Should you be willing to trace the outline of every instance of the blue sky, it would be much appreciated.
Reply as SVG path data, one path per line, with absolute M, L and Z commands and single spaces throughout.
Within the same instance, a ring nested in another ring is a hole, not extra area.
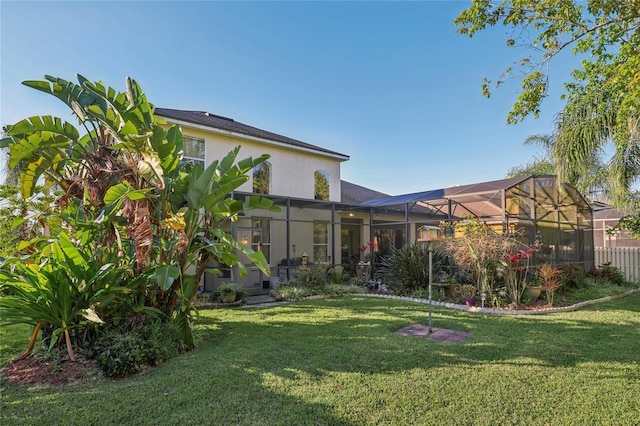
M 64 106 L 53 98 L 20 85 L 20 81 L 52 75 L 73 81 L 77 73 L 124 91 L 125 76 L 136 78 L 152 103 L 160 107 L 207 111 L 352 156 L 342 167 L 342 179 L 390 194 L 398 194 L 504 178 L 511 167 L 531 161 L 540 148 L 522 145 L 528 135 L 551 132 L 553 115 L 563 107 L 558 96 L 575 60 L 570 57 L 551 63 L 551 92 L 538 119 L 529 118 L 518 125 L 505 125 L 506 114 L 517 96 L 518 82 L 507 82 L 488 99 L 480 94 L 482 77 L 494 78 L 528 52 L 506 47 L 507 29 L 496 27 L 471 39 L 456 33 L 452 20 L 471 2 L 463 1 L 383 2 L 60 2 L 0 1 L 0 7 L 0 124 L 7 125 L 31 115 L 53 114 L 71 120 Z

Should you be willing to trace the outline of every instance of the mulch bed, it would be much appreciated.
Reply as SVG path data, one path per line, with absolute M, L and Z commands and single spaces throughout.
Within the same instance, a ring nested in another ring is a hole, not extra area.
M 94 361 L 81 358 L 74 362 L 69 360 L 65 360 L 58 362 L 38 360 L 34 359 L 31 354 L 25 353 L 15 358 L 2 369 L 2 374 L 5 379 L 14 384 L 24 384 L 28 385 L 41 384 L 54 386 L 65 385 L 72 385 L 80 383 L 84 381 L 95 380 L 102 377 L 102 373 Z

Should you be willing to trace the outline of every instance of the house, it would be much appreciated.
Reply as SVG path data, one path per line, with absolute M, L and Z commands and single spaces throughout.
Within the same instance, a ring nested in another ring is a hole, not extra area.
M 171 123 L 180 125 L 183 133 L 185 158 L 206 165 L 221 158 L 238 145 L 242 145 L 239 158 L 269 154 L 269 160 L 256 168 L 249 180 L 234 193 L 234 197 L 241 198 L 250 194 L 261 194 L 269 197 L 283 209 L 280 213 L 255 211 L 231 225 L 229 231 L 239 241 L 263 252 L 271 268 L 271 276 L 265 277 L 256 267 L 248 266 L 248 276 L 242 280 L 235 271 L 223 265 L 211 265 L 222 270 L 222 275 L 205 274 L 204 290 L 208 291 L 227 281 L 239 281 L 253 294 L 262 292 L 281 279 L 288 279 L 292 270 L 297 270 L 304 254 L 310 263 L 341 264 L 360 260 L 361 246 L 370 239 L 370 209 L 358 207 L 362 201 L 386 195 L 349 182 L 341 181 L 341 164 L 349 159 L 347 155 L 245 124 L 232 119 L 202 111 L 189 111 L 156 107 L 155 114 Z
M 620 220 L 625 214 L 619 210 L 605 203 L 598 201 L 593 201 L 594 211 L 594 235 L 595 247 L 605 247 L 609 248 L 620 247 L 640 247 L 640 240 L 633 238 L 628 230 L 613 230 Z
M 238 272 L 224 265 L 210 265 L 221 270 L 221 274 L 205 274 L 204 291 L 211 291 L 224 282 L 239 281 L 253 295 L 269 290 L 277 281 L 289 279 L 307 264 L 338 266 L 353 271 L 361 261 L 374 262 L 407 244 L 417 242 L 420 228 L 439 226 L 444 222 L 462 221 L 469 216 L 474 216 L 505 232 L 519 231 L 526 244 L 544 243 L 550 259 L 559 262 L 577 262 L 589 267 L 593 264 L 593 228 L 590 204 L 574 189 L 567 186 L 559 190 L 554 176 L 528 176 L 393 196 L 341 180 L 341 164 L 349 159 L 347 155 L 241 123 L 232 119 L 205 112 L 157 108 L 155 113 L 169 122 L 181 125 L 183 134 L 186 158 L 206 165 L 224 156 L 236 146 L 241 145 L 240 158 L 270 154 L 269 161 L 253 169 L 250 180 L 232 194 L 237 200 L 255 193 L 267 196 L 282 208 L 280 212 L 252 211 L 230 225 L 228 231 L 240 242 L 263 252 L 270 266 L 269 276 L 265 276 L 246 259 L 248 275 L 240 279 Z

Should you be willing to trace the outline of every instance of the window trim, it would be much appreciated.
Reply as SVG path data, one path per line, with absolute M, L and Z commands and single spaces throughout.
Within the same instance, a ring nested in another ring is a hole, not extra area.
M 206 154 L 207 148 L 206 143 L 206 139 L 188 135 L 183 135 L 183 147 L 184 145 L 184 139 L 190 139 L 195 141 L 202 142 L 203 146 L 203 158 L 199 158 L 188 156 L 183 150 L 183 161 L 187 162 L 191 162 L 194 164 L 200 164 L 203 166 L 203 170 L 206 166 Z

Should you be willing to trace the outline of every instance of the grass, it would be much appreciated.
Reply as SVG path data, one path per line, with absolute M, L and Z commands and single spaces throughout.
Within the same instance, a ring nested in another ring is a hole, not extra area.
M 197 349 L 136 377 L 61 388 L 2 385 L 0 424 L 129 425 L 157 424 L 336 425 L 384 424 L 403 425 L 428 424 L 485 425 L 611 424 L 620 425 L 640 425 L 640 294 L 603 304 L 593 305 L 579 311 L 539 316 L 492 316 L 435 308 L 433 314 L 434 326 L 470 331 L 472 335 L 463 343 L 444 343 L 393 334 L 398 329 L 412 323 L 427 323 L 426 306 L 395 300 L 355 297 L 314 300 L 267 308 L 203 310 L 197 328 L 202 340 Z M 14 335 L 27 329 L 0 329 L 4 363 L 25 347 L 4 344 L 18 341 Z

